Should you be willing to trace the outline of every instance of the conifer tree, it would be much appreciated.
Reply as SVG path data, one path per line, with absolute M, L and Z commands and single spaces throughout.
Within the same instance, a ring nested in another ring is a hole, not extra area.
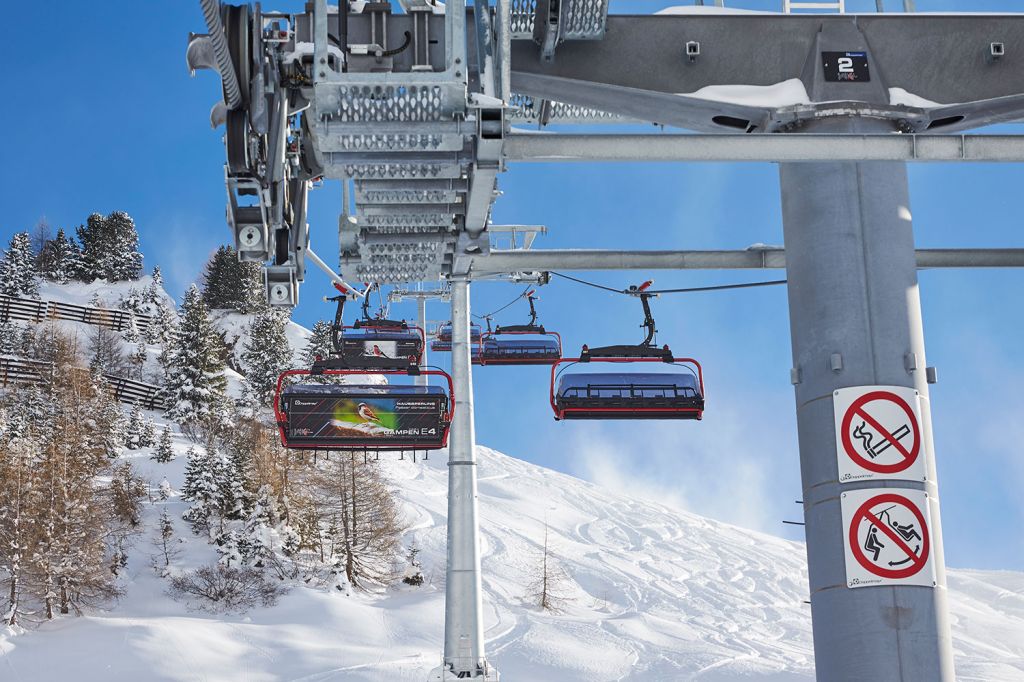
M 39 284 L 35 266 L 35 260 L 32 250 L 28 232 L 20 232 L 13 235 L 0 263 L 0 294 L 16 297 L 37 297 Z
M 169 499 L 172 493 L 172 488 L 170 483 L 165 477 L 161 481 L 158 487 L 158 499 L 162 501 Z
M 189 523 L 194 533 L 198 534 L 210 529 L 210 521 L 218 505 L 218 489 L 214 474 L 213 459 L 205 449 L 200 452 L 191 447 L 188 453 L 188 461 L 185 473 L 185 479 L 181 490 L 183 499 L 192 503 L 190 507 L 183 515 L 184 520 Z
M 292 355 L 285 332 L 286 318 L 284 313 L 267 307 L 256 316 L 249 328 L 249 338 L 244 347 L 242 361 L 245 374 L 244 392 L 247 399 L 256 405 L 263 406 L 269 405 L 274 393 L 278 376 L 291 365 Z
M 92 420 L 97 427 L 96 431 L 89 434 L 93 446 L 105 453 L 108 459 L 116 459 L 121 455 L 126 439 L 126 421 L 122 410 L 117 400 L 106 381 L 99 377 L 93 376 L 93 390 L 96 396 L 94 400 L 94 415 Z
M 239 261 L 236 251 L 229 245 L 219 247 L 206 264 L 203 275 L 203 296 L 206 303 L 211 309 L 226 309 L 248 314 L 256 311 L 264 304 L 263 280 L 262 269 L 260 263 Z
M 44 243 L 38 258 L 41 276 L 48 280 L 64 284 L 77 277 L 81 268 L 81 252 L 73 237 L 65 234 L 63 228 L 59 228 L 55 236 Z
M 223 396 L 226 384 L 220 359 L 221 341 L 209 317 L 208 310 L 194 284 L 186 293 L 183 302 L 180 322 L 175 337 L 170 356 L 166 361 L 165 389 L 171 405 L 168 415 L 186 427 L 191 429 L 205 422 L 212 414 L 214 408 Z
M 332 324 L 321 320 L 315 323 L 312 332 L 302 353 L 302 360 L 305 365 L 311 366 L 318 356 L 324 359 L 329 358 L 333 350 L 332 339 Z
M 155 265 L 152 271 L 151 278 L 151 284 L 147 291 L 157 292 L 162 291 L 163 283 L 163 278 L 162 271 L 159 265 Z M 158 299 L 152 297 L 150 300 L 154 301 Z
M 107 228 L 111 236 L 113 251 L 110 267 L 108 281 L 118 281 L 135 280 L 139 278 L 142 272 L 142 263 L 143 257 L 139 250 L 139 237 L 133 219 L 126 213 L 122 211 L 115 211 L 106 217 Z
M 164 577 L 168 576 L 171 563 L 181 556 L 182 551 L 178 544 L 176 539 L 172 520 L 166 508 L 163 508 L 157 524 L 156 533 L 153 543 L 157 550 L 157 554 L 153 558 L 154 568 Z
M 87 281 L 99 278 L 112 282 L 137 279 L 141 273 L 142 257 L 138 250 L 138 235 L 133 221 L 127 213 L 116 211 L 105 217 L 97 213 L 89 216 L 85 225 L 78 228 L 77 234 L 82 246 L 81 277 Z
M 141 336 L 139 332 L 135 311 L 129 311 L 127 327 L 121 332 L 123 340 L 129 343 L 136 343 L 140 340 Z
M 143 427 L 141 433 L 140 443 L 142 447 L 153 447 L 156 443 L 156 425 L 152 418 L 146 418 L 143 423 Z
M 142 412 L 139 404 L 134 404 L 131 410 L 125 428 L 125 446 L 130 450 L 136 450 L 142 447 L 144 423 Z
M 169 462 L 173 460 L 174 456 L 170 426 L 165 426 L 161 432 L 153 454 L 153 459 L 158 462 L 163 463 Z
M 20 354 L 21 350 L 21 329 L 17 324 L 9 320 L 0 320 L 0 353 L 7 354 Z
M 162 350 L 166 350 L 172 342 L 176 334 L 179 320 L 178 316 L 162 299 L 153 304 L 154 310 L 150 322 L 145 331 L 144 340 L 148 343 L 160 346 Z

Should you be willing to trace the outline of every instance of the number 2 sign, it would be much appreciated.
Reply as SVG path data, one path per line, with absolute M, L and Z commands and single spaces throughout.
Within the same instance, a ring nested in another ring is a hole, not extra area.
M 822 52 L 822 58 L 825 80 L 831 82 L 865 82 L 870 81 L 867 52 Z

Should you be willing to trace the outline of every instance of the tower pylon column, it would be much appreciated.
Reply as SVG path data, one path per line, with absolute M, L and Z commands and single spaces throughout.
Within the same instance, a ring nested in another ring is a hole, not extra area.
M 780 173 L 795 387 L 815 657 L 818 681 L 952 681 L 954 677 L 945 572 L 932 439 L 923 332 L 905 164 L 888 162 L 781 163 Z M 931 514 L 931 555 L 935 570 L 935 585 L 848 586 L 841 496 L 853 490 L 899 488 L 927 492 Z M 893 386 L 917 390 L 920 397 L 920 440 L 926 480 L 869 480 L 840 482 L 833 399 L 836 389 L 860 386 Z M 807 125 L 806 132 L 850 133 L 892 130 L 885 122 L 848 119 Z
M 455 396 L 455 412 L 450 432 L 448 465 L 449 469 L 444 659 L 445 674 L 450 678 L 479 678 L 496 679 L 496 675 L 489 673 L 485 659 L 482 618 L 481 575 L 472 379 L 469 281 L 465 278 L 453 278 L 451 310 L 452 326 L 452 374 Z

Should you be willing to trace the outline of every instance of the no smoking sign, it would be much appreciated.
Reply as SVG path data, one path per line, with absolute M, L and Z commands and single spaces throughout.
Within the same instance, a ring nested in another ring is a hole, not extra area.
M 855 490 L 842 493 L 841 506 L 843 521 L 847 586 L 853 588 L 884 585 L 908 585 L 935 586 L 936 575 L 932 558 L 931 521 L 928 496 L 922 491 L 898 488 Z
M 834 392 L 834 406 L 839 482 L 875 479 L 925 480 L 926 473 L 921 415 L 921 399 L 916 390 L 904 387 L 886 386 L 862 386 L 840 389 Z

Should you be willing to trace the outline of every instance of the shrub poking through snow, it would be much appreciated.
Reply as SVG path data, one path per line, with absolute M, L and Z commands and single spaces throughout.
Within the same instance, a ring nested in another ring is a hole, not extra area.
M 170 592 L 173 598 L 186 601 L 194 608 L 216 613 L 229 612 L 243 612 L 258 606 L 273 606 L 286 591 L 285 587 L 279 583 L 267 580 L 262 571 L 246 567 L 217 565 L 204 566 L 172 578 Z

